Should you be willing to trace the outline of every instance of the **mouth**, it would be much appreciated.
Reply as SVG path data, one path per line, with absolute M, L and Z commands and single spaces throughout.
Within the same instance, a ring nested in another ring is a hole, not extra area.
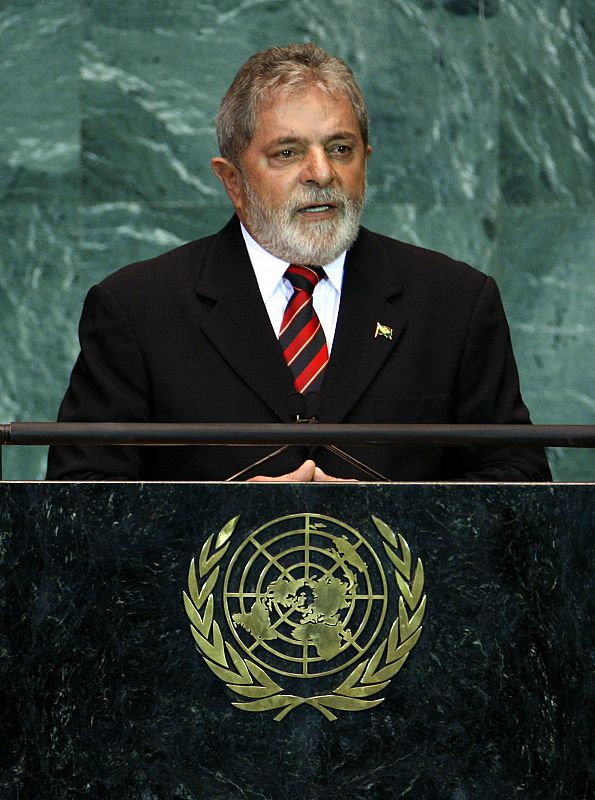
M 306 216 L 313 216 L 317 217 L 333 215 L 338 209 L 337 205 L 326 203 L 322 203 L 320 204 L 309 204 L 298 209 L 298 214 Z

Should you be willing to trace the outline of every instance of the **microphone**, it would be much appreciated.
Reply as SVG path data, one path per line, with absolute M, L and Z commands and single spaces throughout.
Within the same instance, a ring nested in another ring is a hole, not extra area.
M 286 407 L 292 422 L 301 421 L 305 415 L 305 404 L 304 397 L 301 393 L 294 392 L 286 397 Z
M 305 404 L 305 416 L 308 422 L 320 422 L 320 418 L 322 403 L 322 395 L 318 392 L 313 391 L 304 396 Z
M 320 421 L 320 414 L 322 402 L 322 397 L 320 393 L 316 392 L 312 392 L 305 395 L 295 392 L 286 397 L 286 407 L 293 422 L 306 422 L 311 423 Z

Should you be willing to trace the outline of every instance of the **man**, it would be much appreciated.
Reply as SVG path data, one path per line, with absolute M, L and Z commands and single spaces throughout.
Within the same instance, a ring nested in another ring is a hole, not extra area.
M 298 412 L 328 423 L 529 423 L 529 416 L 521 398 L 508 329 L 494 281 L 471 267 L 360 228 L 369 146 L 367 112 L 361 92 L 348 66 L 315 46 L 308 44 L 269 49 L 252 57 L 240 70 L 222 102 L 217 124 L 220 153 L 211 163 L 237 212 L 223 231 L 146 262 L 130 265 L 104 280 L 89 292 L 80 326 L 81 351 L 58 417 L 64 421 L 193 422 L 292 422 Z M 189 448 L 69 447 L 50 450 L 49 479 L 221 480 L 237 474 L 271 448 Z M 350 454 L 393 480 L 542 480 L 550 477 L 543 451 L 529 448 L 402 449 L 383 447 L 350 447 Z M 289 480 L 363 479 L 368 475 L 327 449 L 291 448 L 267 463 L 265 473 Z

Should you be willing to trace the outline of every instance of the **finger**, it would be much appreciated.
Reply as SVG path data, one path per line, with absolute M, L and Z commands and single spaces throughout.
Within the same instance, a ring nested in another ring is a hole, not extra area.
M 357 479 L 348 479 L 340 478 L 328 475 L 322 471 L 323 470 L 316 466 L 313 476 L 312 480 L 315 482 L 357 482 Z
M 281 476 L 280 480 L 284 480 L 294 482 L 309 482 L 313 480 L 313 476 L 316 468 L 313 460 L 306 460 L 298 469 L 284 476 Z
M 306 460 L 302 465 L 292 472 L 279 476 L 265 476 L 261 475 L 251 478 L 246 482 L 309 482 L 313 480 L 313 476 L 316 468 L 315 463 L 311 460 Z

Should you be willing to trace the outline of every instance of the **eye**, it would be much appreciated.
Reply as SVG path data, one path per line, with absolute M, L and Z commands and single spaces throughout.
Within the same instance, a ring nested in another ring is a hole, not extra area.
M 286 148 L 276 154 L 276 157 L 282 159 L 288 159 L 294 156 L 295 155 L 295 151 L 291 150 L 293 149 Z
M 351 153 L 352 149 L 351 145 L 345 144 L 336 144 L 331 147 L 331 152 L 338 155 L 347 155 Z

